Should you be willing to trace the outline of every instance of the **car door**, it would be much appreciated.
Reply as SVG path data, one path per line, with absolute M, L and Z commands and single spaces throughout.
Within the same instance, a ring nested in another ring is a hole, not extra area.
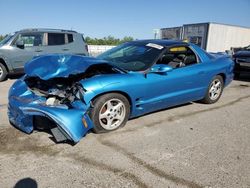
M 200 99 L 204 96 L 207 86 L 207 74 L 204 69 L 204 65 L 198 58 L 195 53 L 194 55 L 197 59 L 196 62 L 182 67 L 174 68 L 170 71 L 164 74 L 156 73 L 148 73 L 146 79 L 148 86 L 145 90 L 146 90 L 145 104 L 146 104 L 148 109 L 153 110 L 161 109 L 165 107 L 168 107 L 181 104 L 192 101 Z
M 22 71 L 25 63 L 30 60 L 35 56 L 37 56 L 41 54 L 41 50 L 40 49 L 43 44 L 43 33 L 39 33 L 36 32 L 32 33 L 22 33 L 18 34 L 12 45 L 12 49 L 9 55 L 10 62 L 12 62 L 13 67 L 15 70 L 19 70 Z M 21 41 L 23 45 L 21 46 L 18 45 L 20 42 Z

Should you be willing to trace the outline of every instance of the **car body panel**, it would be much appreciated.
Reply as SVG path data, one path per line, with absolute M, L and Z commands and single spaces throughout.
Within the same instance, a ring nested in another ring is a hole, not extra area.
M 131 109 L 130 118 L 135 117 L 158 110 L 185 103 L 202 99 L 205 95 L 211 81 L 216 75 L 221 75 L 224 79 L 224 85 L 226 86 L 233 80 L 233 62 L 227 56 L 210 57 L 205 52 L 194 45 L 190 44 L 190 46 L 198 56 L 200 61 L 196 64 L 176 69 L 170 69 L 164 73 L 157 73 L 149 70 L 141 72 L 136 72 L 132 71 L 128 72 L 120 72 L 104 74 L 97 74 L 87 78 L 83 78 L 78 81 L 84 90 L 84 94 L 82 98 L 71 103 L 71 109 L 64 106 L 53 106 L 47 105 L 46 98 L 35 94 L 27 85 L 25 81 L 26 77 L 40 77 L 40 79 L 49 81 L 55 78 L 61 78 L 65 77 L 69 79 L 73 76 L 77 76 L 86 73 L 89 67 L 93 65 L 100 65 L 108 62 L 103 60 L 70 55 L 52 55 L 39 57 L 28 63 L 25 68 L 26 75 L 14 83 L 9 92 L 9 117 L 11 122 L 20 129 L 28 133 L 32 132 L 33 126 L 31 120 L 34 115 L 46 116 L 55 122 L 60 128 L 62 132 L 66 133 L 67 137 L 74 142 L 78 142 L 94 125 L 88 115 L 89 110 L 92 108 L 92 101 L 99 96 L 108 93 L 120 93 L 126 97 L 130 103 Z M 84 127 L 82 119 L 87 122 L 88 128 Z M 158 44 L 162 45 L 165 41 L 160 41 Z M 157 41 L 152 40 L 152 42 L 157 43 Z M 171 45 L 176 44 L 171 41 Z

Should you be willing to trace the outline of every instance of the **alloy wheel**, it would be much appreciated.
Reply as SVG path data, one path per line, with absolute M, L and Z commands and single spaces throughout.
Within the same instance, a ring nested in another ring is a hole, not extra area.
M 99 120 L 100 124 L 104 129 L 109 130 L 113 130 L 120 126 L 124 120 L 126 115 L 126 109 L 125 105 L 121 100 L 114 98 L 115 99 L 111 99 L 105 102 L 101 109 L 99 113 Z
M 220 96 L 222 89 L 222 85 L 220 80 L 219 79 L 215 79 L 215 81 L 214 79 L 210 86 L 209 92 L 209 96 L 211 100 L 215 100 Z

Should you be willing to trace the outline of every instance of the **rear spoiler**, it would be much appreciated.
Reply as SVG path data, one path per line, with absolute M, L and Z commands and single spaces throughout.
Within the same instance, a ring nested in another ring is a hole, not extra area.
M 209 52 L 207 53 L 215 58 L 232 58 L 232 55 L 229 54 L 225 52 L 219 52 L 215 53 L 213 52 Z

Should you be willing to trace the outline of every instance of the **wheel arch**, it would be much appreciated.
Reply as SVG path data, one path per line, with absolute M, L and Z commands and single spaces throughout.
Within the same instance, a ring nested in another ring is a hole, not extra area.
M 216 74 L 222 77 L 223 78 L 223 82 L 225 85 L 226 79 L 226 74 L 222 73 L 218 73 L 220 74 Z
M 132 112 L 133 108 L 133 103 L 131 98 L 128 93 L 127 93 L 123 91 L 115 90 L 113 91 L 109 91 L 101 93 L 100 93 L 92 98 L 91 101 L 92 102 L 99 97 L 103 95 L 113 93 L 117 93 L 123 95 L 128 101 L 129 102 L 131 111 L 129 112 Z

